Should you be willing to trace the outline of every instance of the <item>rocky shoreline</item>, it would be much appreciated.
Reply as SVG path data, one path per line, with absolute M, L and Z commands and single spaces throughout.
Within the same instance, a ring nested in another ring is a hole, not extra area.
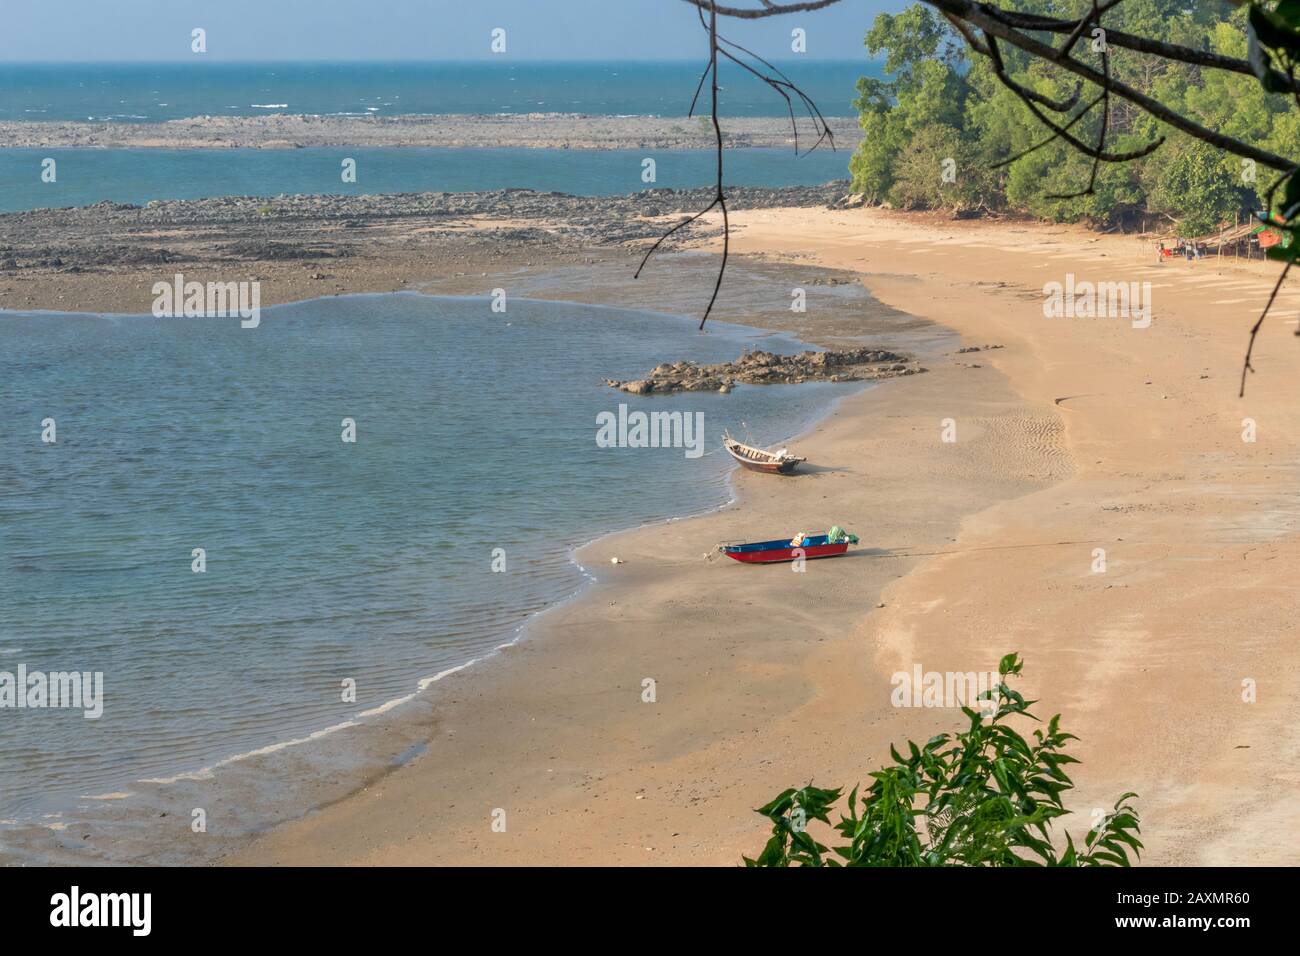
M 717 277 L 717 256 L 711 251 L 722 228 L 719 216 L 706 217 L 675 234 L 637 279 L 637 267 L 646 249 L 670 227 L 711 202 L 711 190 L 653 190 L 620 196 L 588 197 L 510 189 L 490 192 L 328 196 L 236 197 L 24 211 L 0 215 L 0 310 L 147 314 L 153 308 L 155 283 L 173 284 L 178 273 L 187 281 L 258 282 L 262 307 L 320 297 L 404 291 L 441 295 L 488 297 L 500 288 L 509 296 L 582 302 L 699 316 Z M 862 316 L 867 313 L 892 332 L 908 329 L 911 319 L 880 306 L 851 274 L 819 268 L 815 261 L 781 262 L 733 253 L 713 319 L 780 330 L 818 347 L 890 346 L 889 336 L 861 337 Z M 728 189 L 732 210 L 840 207 L 849 185 L 842 181 L 814 187 Z M 810 306 L 805 314 L 790 311 L 789 289 L 805 288 Z
M 10 148 L 214 148 L 399 147 L 602 149 L 693 149 L 714 147 L 714 130 L 702 117 L 606 116 L 558 113 L 519 114 L 405 115 L 386 117 L 356 117 L 278 114 L 243 117 L 202 116 L 151 123 L 99 121 L 17 121 L 0 123 L 0 141 Z M 790 123 L 785 117 L 727 117 L 724 124 L 724 145 L 728 148 L 793 147 Z M 862 135 L 855 117 L 828 118 L 838 148 L 852 150 Z
M 791 355 L 783 355 L 761 350 L 746 351 L 736 362 L 701 365 L 688 361 L 659 365 L 644 378 L 626 381 L 606 380 L 606 385 L 633 394 L 669 394 L 682 391 L 711 391 L 727 393 L 740 384 L 796 384 L 813 380 L 844 382 L 877 379 L 909 375 L 925 371 L 910 356 L 868 346 L 861 348 L 803 352 Z
M 475 278 L 530 266 L 580 265 L 606 258 L 631 256 L 682 218 L 710 204 L 713 191 L 658 189 L 618 196 L 583 197 L 518 189 L 485 192 L 239 197 L 149 202 L 143 206 L 105 202 L 83 207 L 0 213 L 0 308 L 141 312 L 150 310 L 152 284 L 180 272 L 202 281 L 261 280 L 263 305 L 323 295 L 414 288 L 425 282 L 463 277 L 468 290 L 483 292 Z M 727 191 L 732 209 L 830 206 L 840 201 L 849 190 L 846 181 L 814 187 L 736 188 Z M 702 220 L 674 236 L 668 247 L 685 250 L 718 234 L 718 223 Z
M 457 222 L 487 218 L 516 224 L 493 232 L 497 240 L 557 239 L 602 244 L 657 237 L 665 228 L 657 219 L 706 207 L 714 198 L 711 187 L 691 190 L 656 189 L 623 195 L 587 197 L 520 189 L 459 193 L 403 193 L 354 196 L 304 195 L 152 201 L 142 206 L 103 201 L 90 206 L 0 213 L 0 269 L 21 270 L 29 265 L 63 267 L 184 261 L 186 248 L 204 241 L 211 230 L 214 258 L 225 261 L 337 258 L 372 237 L 374 228 L 402 224 L 440 223 L 452 229 Z M 728 204 L 732 209 L 825 206 L 840 202 L 848 191 L 847 180 L 810 187 L 736 187 L 728 190 Z

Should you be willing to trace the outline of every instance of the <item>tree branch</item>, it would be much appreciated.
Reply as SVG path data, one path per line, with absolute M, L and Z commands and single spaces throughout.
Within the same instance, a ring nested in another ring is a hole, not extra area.
M 763 9 L 756 9 L 716 6 L 709 0 L 684 0 L 703 10 L 711 10 L 720 15 L 741 19 L 757 19 L 792 13 L 816 11 L 831 6 L 840 0 L 809 0 L 802 2 L 783 4 L 776 4 L 763 0 Z
M 723 246 L 722 259 L 713 291 L 699 324 L 702 330 L 717 300 L 728 262 L 730 233 L 729 214 L 724 189 L 723 141 L 718 110 L 718 57 L 722 56 L 770 86 L 785 100 L 793 129 L 795 153 L 799 154 L 797 120 L 795 116 L 791 94 L 799 98 L 819 135 L 809 152 L 826 140 L 834 150 L 833 132 L 815 103 L 779 69 L 755 53 L 719 35 L 717 31 L 717 18 L 720 11 L 712 0 L 694 2 L 701 25 L 709 37 L 709 59 L 695 90 L 688 115 L 693 115 L 705 80 L 710 80 L 711 102 L 711 119 L 715 134 L 716 172 L 716 194 L 708 206 L 667 230 L 646 252 L 633 276 L 638 278 L 651 257 L 670 237 L 716 207 L 721 209 L 723 220 Z M 723 47 L 724 44 L 770 69 L 772 75 L 764 73 Z M 762 0 L 766 12 L 779 13 L 787 11 L 767 0 Z M 805 5 L 813 9 L 828 5 L 838 0 L 825 0 L 820 3 Z M 709 15 L 707 23 L 704 16 L 706 2 Z
M 1057 63 L 1063 68 L 1138 105 L 1151 115 L 1194 137 L 1226 151 L 1248 158 L 1280 171 L 1292 171 L 1297 164 L 1282 157 L 1210 130 L 1172 110 L 1153 98 L 1070 57 L 1057 60 L 1054 48 L 1020 32 L 1000 18 L 1002 12 L 996 8 L 963 0 L 924 0 L 939 10 L 950 13 L 979 27 L 986 36 L 995 36 L 1044 61 Z
M 1288 276 L 1292 263 L 1288 262 L 1278 279 L 1260 316 L 1251 329 L 1249 341 L 1243 365 L 1239 397 L 1244 397 L 1244 391 L 1247 374 L 1255 371 L 1251 363 L 1251 359 L 1257 336 L 1276 298 L 1280 289 Z

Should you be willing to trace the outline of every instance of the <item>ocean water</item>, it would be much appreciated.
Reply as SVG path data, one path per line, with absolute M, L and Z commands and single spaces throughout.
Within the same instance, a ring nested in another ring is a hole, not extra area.
M 652 188 L 692 188 L 713 182 L 716 158 L 710 150 L 601 150 L 400 148 L 350 148 L 246 149 L 0 149 L 0 212 L 85 205 L 103 200 L 139 204 L 155 200 L 293 194 L 362 194 L 433 191 L 454 192 L 522 188 L 582 195 L 616 195 Z M 736 149 L 725 153 L 725 172 L 727 184 L 770 187 L 819 184 L 846 177 L 850 151 L 822 148 L 796 156 L 791 149 Z M 357 183 L 341 182 L 341 162 L 345 157 L 357 160 Z M 57 182 L 42 182 L 42 160 L 50 156 L 57 161 Z M 656 182 L 642 183 L 642 161 L 647 155 L 656 159 Z
M 687 318 L 549 302 L 513 301 L 505 315 L 491 313 L 487 301 L 395 294 L 319 300 L 267 309 L 258 329 L 241 329 L 238 320 L 0 312 L 0 670 L 103 672 L 103 716 L 90 721 L 78 710 L 0 710 L 0 820 L 22 821 L 76 813 L 83 797 L 129 791 L 134 781 L 167 777 L 338 724 L 415 691 L 422 680 L 483 656 L 514 638 L 529 616 L 573 594 L 585 580 L 569 550 L 601 533 L 722 505 L 732 462 L 717 449 L 724 427 L 764 443 L 782 441 L 807 427 L 848 385 L 741 387 L 730 395 L 629 396 L 602 385 L 604 377 L 630 378 L 668 359 L 724 360 L 753 345 L 783 351 L 800 347 L 788 338 L 715 322 L 703 336 Z M 704 413 L 705 456 L 692 459 L 684 449 L 599 448 L 595 416 L 622 403 L 633 409 Z M 55 419 L 56 443 L 41 442 L 42 421 Z M 341 440 L 345 417 L 356 421 L 356 443 Z M 205 549 L 206 571 L 192 570 L 195 548 Z M 356 701 L 343 700 L 344 681 L 355 681 Z M 506 570 L 492 571 L 496 548 Z M 769 537 L 790 529 L 754 529 Z
M 238 64 L 210 62 L 197 57 L 191 62 L 143 65 L 95 64 L 0 64 L 0 120 L 113 120 L 125 122 L 160 121 L 201 115 L 236 116 L 276 112 L 323 115 L 362 115 L 562 112 L 607 115 L 686 116 L 703 64 L 693 61 L 618 63 L 533 63 L 511 60 L 463 63 Z M 824 116 L 851 116 L 857 78 L 864 75 L 882 76 L 879 65 L 865 58 L 860 61 L 793 60 L 776 64 L 817 103 Z M 726 62 L 720 65 L 720 105 L 732 116 L 786 116 L 785 101 L 759 80 Z

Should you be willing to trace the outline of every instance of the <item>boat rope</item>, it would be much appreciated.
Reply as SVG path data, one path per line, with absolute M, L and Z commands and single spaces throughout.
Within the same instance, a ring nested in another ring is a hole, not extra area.
M 891 558 L 956 555 L 986 551 L 1064 546 L 1098 545 L 1106 542 L 1098 540 L 1089 541 L 1062 541 L 983 546 L 939 551 L 919 552 L 912 551 L 900 552 L 885 551 L 877 554 L 866 552 L 860 552 L 863 556 L 871 558 Z

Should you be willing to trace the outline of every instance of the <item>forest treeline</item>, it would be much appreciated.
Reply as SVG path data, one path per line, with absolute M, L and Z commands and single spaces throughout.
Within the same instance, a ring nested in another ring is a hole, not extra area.
M 917 4 L 898 14 L 879 14 L 865 39 L 868 52 L 883 59 L 887 79 L 860 78 L 856 103 L 864 136 L 849 163 L 855 189 L 869 201 L 906 209 L 1017 211 L 1050 220 L 1172 231 L 1188 236 L 1209 233 L 1266 205 L 1261 197 L 1276 174 L 1173 130 L 1117 96 L 1111 96 L 1107 148 L 1117 153 L 1137 149 L 1164 135 L 1166 142 L 1145 158 L 1123 163 L 1102 163 L 1092 194 L 1066 200 L 1049 197 L 1079 192 L 1087 185 L 1093 160 L 1059 140 L 1001 168 L 995 166 L 1051 136 L 1017 96 L 998 81 L 986 57 L 970 55 L 961 36 L 929 7 Z M 1300 120 L 1290 96 L 1266 93 L 1256 77 L 1206 69 L 1109 46 L 1111 75 L 1210 129 L 1285 156 L 1300 156 Z M 1243 59 L 1248 56 L 1245 8 L 1223 2 L 1127 0 L 1106 14 L 1106 27 Z M 1004 45 L 1003 56 L 1014 79 L 1046 96 L 1061 100 L 1075 91 L 1075 78 Z M 1091 7 L 1091 0 L 1023 0 L 1015 6 L 1022 11 L 1060 18 L 1080 17 Z M 1100 106 L 1070 129 L 1083 141 L 1095 143 L 1101 120 Z M 1101 67 L 1100 37 L 1084 37 L 1075 54 Z M 1085 85 L 1081 105 L 1097 92 Z

